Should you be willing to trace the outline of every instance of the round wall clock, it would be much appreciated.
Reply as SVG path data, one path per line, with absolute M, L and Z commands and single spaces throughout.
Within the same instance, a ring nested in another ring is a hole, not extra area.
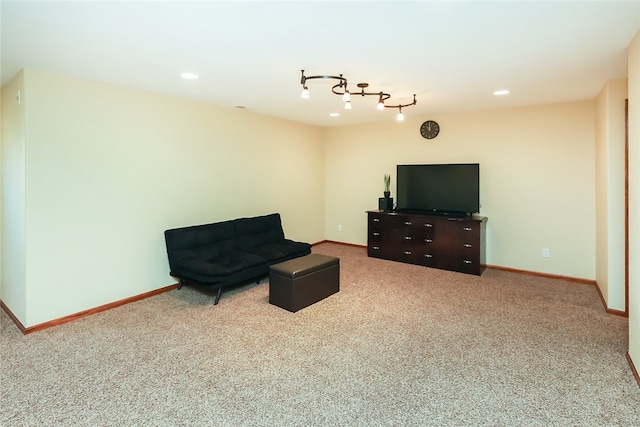
M 433 139 L 439 134 L 440 128 L 437 122 L 430 120 L 423 122 L 420 128 L 420 132 L 423 137 L 427 139 Z

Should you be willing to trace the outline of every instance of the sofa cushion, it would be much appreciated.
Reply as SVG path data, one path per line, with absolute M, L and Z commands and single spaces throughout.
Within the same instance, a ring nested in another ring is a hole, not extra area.
M 242 218 L 235 220 L 234 224 L 236 235 L 236 245 L 239 250 L 244 250 L 264 245 L 270 243 L 278 242 L 284 240 L 284 233 L 282 228 L 280 215 L 277 213 L 251 218 Z
M 165 231 L 165 237 L 170 267 L 172 271 L 178 266 L 182 266 L 191 260 L 197 259 L 200 260 L 214 257 L 218 255 L 235 249 L 235 230 L 231 221 L 224 221 L 224 222 L 186 227 L 168 230 Z
M 311 245 L 307 243 L 293 241 L 288 239 L 284 239 L 279 241 L 265 244 L 246 249 L 246 251 L 264 258 L 268 260 L 269 264 L 274 264 L 286 260 L 310 254 L 311 252 Z
M 209 258 L 193 258 L 183 261 L 174 268 L 171 273 L 179 277 L 184 277 L 197 282 L 205 284 L 210 284 L 229 281 L 229 280 L 248 279 L 265 273 L 268 269 L 268 265 L 266 259 L 258 255 L 244 252 L 234 251 L 228 251 Z

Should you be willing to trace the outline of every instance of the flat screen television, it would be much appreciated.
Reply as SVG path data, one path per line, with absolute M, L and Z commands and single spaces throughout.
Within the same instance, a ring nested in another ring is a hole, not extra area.
M 397 211 L 410 211 L 440 214 L 445 215 L 468 215 L 479 212 L 480 205 L 479 198 L 479 164 L 433 164 L 411 165 L 397 165 L 396 187 Z

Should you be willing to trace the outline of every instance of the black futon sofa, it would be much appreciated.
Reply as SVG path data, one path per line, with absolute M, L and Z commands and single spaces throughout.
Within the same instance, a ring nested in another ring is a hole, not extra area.
M 185 283 L 200 284 L 217 291 L 214 304 L 218 304 L 221 293 L 224 287 L 267 276 L 270 265 L 309 254 L 311 253 L 311 244 L 286 239 L 282 228 L 280 213 L 274 213 L 268 215 L 237 219 L 203 225 L 198 225 L 166 230 L 164 233 L 167 250 L 171 276 L 179 279 L 178 290 Z

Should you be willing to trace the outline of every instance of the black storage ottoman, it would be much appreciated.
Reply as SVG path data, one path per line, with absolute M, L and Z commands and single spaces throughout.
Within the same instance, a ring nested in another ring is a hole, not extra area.
M 292 312 L 296 312 L 301 309 L 313 304 L 339 291 L 340 273 L 339 258 L 320 254 L 311 254 L 270 266 L 269 279 L 269 303 L 278 306 Z

